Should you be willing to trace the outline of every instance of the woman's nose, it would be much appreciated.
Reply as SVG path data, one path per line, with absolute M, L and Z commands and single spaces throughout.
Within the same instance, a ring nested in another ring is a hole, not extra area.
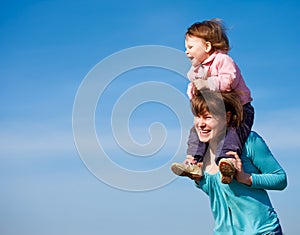
M 201 119 L 201 121 L 199 123 L 199 127 L 204 127 L 206 124 L 204 120 L 205 119 Z
M 205 125 L 205 120 L 203 118 L 199 117 L 197 117 L 195 121 L 196 126 L 199 127 L 204 127 Z

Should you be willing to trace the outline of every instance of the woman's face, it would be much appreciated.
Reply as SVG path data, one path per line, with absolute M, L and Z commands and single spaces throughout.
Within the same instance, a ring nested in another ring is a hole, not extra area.
M 194 125 L 196 129 L 198 135 L 201 142 L 209 142 L 217 137 L 219 137 L 223 134 L 225 130 L 226 120 L 223 119 L 225 118 L 220 118 L 212 115 L 212 114 L 207 111 L 205 113 L 196 117 L 194 117 Z

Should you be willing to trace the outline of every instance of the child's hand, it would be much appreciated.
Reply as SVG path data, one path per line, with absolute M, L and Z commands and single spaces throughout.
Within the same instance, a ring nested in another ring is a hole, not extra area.
M 198 89 L 196 90 L 202 90 L 206 88 L 209 88 L 207 80 L 200 79 L 196 79 L 193 81 L 193 85 Z

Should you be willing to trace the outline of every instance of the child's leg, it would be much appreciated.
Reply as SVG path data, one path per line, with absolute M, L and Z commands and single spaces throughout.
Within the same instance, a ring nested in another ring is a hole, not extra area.
M 207 149 L 207 144 L 205 143 L 200 142 L 199 138 L 196 131 L 194 127 L 190 129 L 190 132 L 188 142 L 187 155 L 185 160 L 184 163 L 172 163 L 171 168 L 174 174 L 178 175 L 179 176 L 185 176 L 195 180 L 195 179 L 199 180 L 203 174 L 202 167 L 200 167 L 197 163 L 203 161 L 203 157 Z
M 250 103 L 248 103 L 243 106 L 243 110 L 244 120 L 241 125 L 237 128 L 228 128 L 227 131 L 224 141 L 223 145 L 219 147 L 221 147 L 220 153 L 216 160 L 216 163 L 219 164 L 219 161 L 223 158 L 232 158 L 232 156 L 228 156 L 225 154 L 229 151 L 234 151 L 235 153 L 236 151 L 239 156 L 242 152 L 243 147 L 247 139 L 252 127 L 254 119 L 254 109 Z
M 202 162 L 207 149 L 208 144 L 206 143 L 200 142 L 199 138 L 196 131 L 195 127 L 192 127 L 189 135 L 188 142 L 187 155 L 192 155 L 196 161 L 197 162 Z

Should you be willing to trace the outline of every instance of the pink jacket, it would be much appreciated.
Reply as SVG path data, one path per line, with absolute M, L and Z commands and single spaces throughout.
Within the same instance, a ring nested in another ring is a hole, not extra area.
M 240 96 L 242 103 L 245 104 L 252 101 L 250 89 L 246 85 L 239 68 L 230 56 L 224 52 L 218 51 L 209 56 L 203 63 L 196 67 L 191 67 L 187 75 L 190 81 L 188 86 L 187 93 L 190 99 L 193 97 L 193 81 L 198 78 L 208 80 L 209 88 L 213 90 L 226 91 L 237 91 Z

